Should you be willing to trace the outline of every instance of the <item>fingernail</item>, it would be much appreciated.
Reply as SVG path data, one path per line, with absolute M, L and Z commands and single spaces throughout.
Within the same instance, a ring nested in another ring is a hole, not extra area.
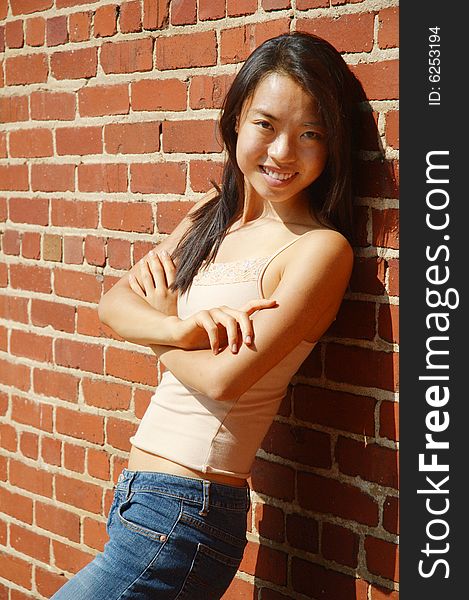
M 156 255 L 156 249 L 152 249 L 150 253 L 153 257 L 154 256 Z
M 232 352 L 235 353 L 237 352 L 237 344 L 233 344 L 231 348 L 232 348 Z
M 166 250 L 162 250 L 162 253 L 161 253 L 164 258 L 166 258 L 170 255 L 169 254 Z
M 248 344 L 250 344 L 252 340 L 250 335 L 247 335 L 245 338 L 245 342 Z
M 218 354 L 218 348 L 214 348 L 213 350 L 213 354 L 216 355 Z

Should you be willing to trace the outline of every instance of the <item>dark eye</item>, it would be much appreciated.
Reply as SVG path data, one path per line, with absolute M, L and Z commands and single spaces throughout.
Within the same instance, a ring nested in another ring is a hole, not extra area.
M 311 139 L 322 139 L 322 135 L 318 132 L 312 131 L 308 131 L 303 134 L 306 138 Z
M 269 122 L 265 121 L 258 121 L 257 124 L 258 125 L 262 128 L 264 129 L 268 129 L 272 126 L 271 125 Z

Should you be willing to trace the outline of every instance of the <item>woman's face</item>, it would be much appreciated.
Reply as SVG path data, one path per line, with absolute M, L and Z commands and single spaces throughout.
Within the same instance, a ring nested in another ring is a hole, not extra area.
M 258 84 L 252 96 L 244 103 L 237 125 L 238 133 L 236 155 L 238 165 L 244 175 L 246 190 L 260 199 L 272 202 L 294 202 L 301 199 L 303 190 L 316 180 L 322 172 L 327 160 L 327 150 L 326 131 L 318 112 L 314 99 L 308 94 L 289 76 L 278 73 L 271 73 Z

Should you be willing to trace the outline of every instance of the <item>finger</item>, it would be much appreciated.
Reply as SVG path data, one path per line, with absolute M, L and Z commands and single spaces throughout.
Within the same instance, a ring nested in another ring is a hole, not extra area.
M 237 319 L 226 311 L 226 308 L 223 310 L 219 308 L 214 308 L 210 312 L 215 323 L 220 323 L 226 330 L 227 335 L 228 345 L 232 353 L 237 353 L 238 349 L 238 336 L 239 336 Z
M 199 314 L 196 322 L 200 327 L 204 328 L 207 333 L 209 340 L 210 346 L 214 355 L 218 354 L 219 348 L 219 335 L 218 328 L 216 324 L 210 315 L 209 311 L 201 311 Z
M 141 260 L 140 269 L 140 277 L 139 281 L 141 286 L 143 286 L 144 291 L 147 296 L 151 294 L 155 287 L 153 279 L 147 260 L 145 258 Z
M 254 334 L 253 325 L 247 313 L 243 311 L 229 308 L 229 307 L 224 306 L 219 307 L 219 308 L 236 319 L 238 325 L 241 333 L 241 343 L 243 342 L 248 345 L 252 343 L 253 336 Z
M 251 320 L 246 312 L 239 311 L 238 317 L 238 321 L 241 332 L 242 340 L 246 345 L 250 345 L 252 342 L 254 336 L 254 332 L 253 325 Z
M 164 249 L 159 256 L 165 272 L 166 278 L 167 287 L 169 288 L 174 282 L 176 278 L 176 268 L 172 259 L 169 253 Z
M 242 308 L 241 310 L 245 312 L 249 315 L 258 310 L 266 308 L 273 308 L 279 305 L 275 299 L 266 299 L 258 298 L 247 302 Z
M 134 292 L 140 296 L 144 298 L 145 298 L 145 294 L 138 282 L 138 281 L 134 275 L 129 275 L 129 285 Z
M 165 289 L 167 286 L 164 269 L 159 257 L 154 251 L 151 251 L 149 255 L 148 261 L 151 272 L 153 277 L 154 283 L 156 289 Z
M 130 278 L 132 278 L 134 282 L 140 289 L 143 295 L 145 296 L 145 288 L 143 280 L 142 270 L 142 266 L 139 262 L 138 267 L 133 274 L 129 275 L 129 284 L 130 282 Z

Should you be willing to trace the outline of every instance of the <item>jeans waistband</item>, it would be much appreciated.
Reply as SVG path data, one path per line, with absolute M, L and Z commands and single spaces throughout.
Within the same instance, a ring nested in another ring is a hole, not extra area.
M 163 493 L 174 497 L 181 498 L 200 504 L 203 512 L 200 514 L 205 514 L 210 506 L 217 506 L 221 508 L 247 511 L 250 506 L 250 489 L 248 484 L 244 487 L 237 487 L 197 478 L 193 478 L 165 473 L 144 471 L 133 471 L 124 469 L 117 480 L 116 490 L 125 491 L 129 494 L 133 492 L 140 491 Z

